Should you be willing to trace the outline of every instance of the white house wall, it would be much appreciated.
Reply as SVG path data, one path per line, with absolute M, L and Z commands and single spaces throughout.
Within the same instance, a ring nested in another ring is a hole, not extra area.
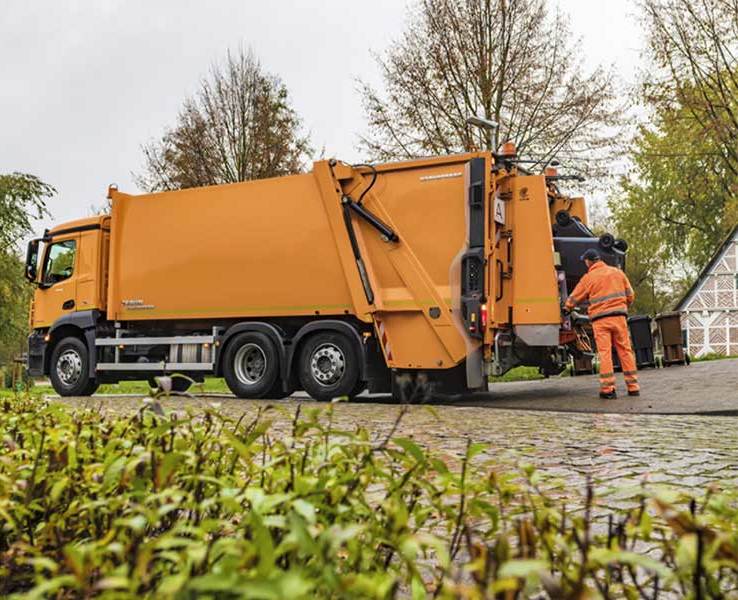
M 738 235 L 736 235 L 709 272 L 683 305 L 682 326 L 687 331 L 688 353 L 697 357 L 712 353 L 724 355 L 738 355 Z

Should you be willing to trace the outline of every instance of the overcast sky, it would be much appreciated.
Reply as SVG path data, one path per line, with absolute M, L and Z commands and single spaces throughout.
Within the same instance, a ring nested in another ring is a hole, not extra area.
M 142 162 L 141 144 L 160 135 L 166 125 L 172 125 L 183 99 L 195 90 L 200 77 L 232 47 L 251 46 L 266 68 L 282 77 L 316 149 L 349 161 L 360 158 L 355 144 L 365 125 L 356 78 L 380 83 L 372 52 L 380 52 L 401 34 L 406 18 L 405 2 L 400 0 L 332 1 L 170 0 L 2 0 L 0 21 L 0 172 L 30 172 L 55 186 L 59 193 L 50 203 L 53 224 L 90 214 L 90 206 L 102 204 L 108 184 L 116 182 L 123 191 L 137 191 L 131 173 L 140 170 Z M 570 16 L 574 36 L 579 37 L 588 68 L 601 64 L 613 67 L 625 85 L 632 83 L 640 63 L 641 30 L 633 0 L 551 0 Z

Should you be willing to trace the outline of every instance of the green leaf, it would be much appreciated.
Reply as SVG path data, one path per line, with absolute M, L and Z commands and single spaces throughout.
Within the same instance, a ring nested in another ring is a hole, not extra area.
M 425 453 L 423 451 L 415 442 L 408 438 L 394 438 L 393 442 L 407 453 L 411 455 L 416 461 L 422 463 L 426 461 Z
M 128 589 L 130 585 L 130 582 L 128 578 L 124 576 L 109 576 L 101 579 L 95 584 L 95 589 L 100 590 Z
M 31 589 L 24 597 L 29 600 L 39 600 L 52 597 L 58 592 L 63 589 L 78 589 L 77 582 L 74 576 L 70 575 L 62 575 L 42 582 Z
M 179 592 L 186 584 L 189 578 L 189 574 L 186 570 L 179 573 L 164 577 L 161 583 L 157 589 L 157 592 L 160 597 L 173 595 Z
M 158 464 L 157 469 L 157 482 L 159 486 L 167 486 L 171 477 L 175 472 L 179 465 L 183 462 L 185 457 L 180 453 L 172 452 L 164 455 L 162 459 Z
M 65 476 L 57 480 L 52 487 L 50 492 L 49 497 L 52 503 L 56 503 L 59 499 L 62 494 L 67 487 L 69 482 L 69 478 Z
M 302 574 L 294 570 L 291 570 L 283 575 L 279 581 L 279 586 L 281 590 L 281 598 L 301 598 L 310 593 L 315 584 Z
M 498 574 L 499 578 L 517 578 L 526 579 L 532 576 L 537 576 L 539 573 L 548 569 L 548 563 L 542 560 L 524 559 L 516 559 L 505 562 L 501 567 Z
M 316 522 L 316 512 L 315 507 L 311 504 L 301 499 L 297 499 L 292 502 L 294 510 L 304 518 L 308 523 L 313 524 Z
M 479 454 L 485 451 L 488 445 L 484 443 L 473 443 L 469 445 L 467 453 L 467 459 L 470 460 Z
M 668 577 L 671 573 L 669 569 L 663 564 L 647 555 L 623 550 L 612 550 L 605 548 L 592 548 L 589 553 L 589 560 L 600 566 L 605 566 L 617 564 L 636 566 L 658 574 L 661 577 Z
M 126 464 L 126 457 L 120 456 L 111 463 L 109 465 L 106 469 L 103 476 L 103 488 L 108 489 L 119 484 L 123 472 Z
M 422 579 L 418 576 L 414 576 L 411 581 L 411 591 L 413 600 L 425 600 L 427 597 L 427 592 L 423 583 Z

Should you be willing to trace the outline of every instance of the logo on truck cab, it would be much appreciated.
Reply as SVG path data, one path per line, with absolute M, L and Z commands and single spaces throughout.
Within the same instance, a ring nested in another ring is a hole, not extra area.
M 142 299 L 126 299 L 121 301 L 123 307 L 129 310 L 144 310 L 156 308 L 151 304 L 145 304 Z

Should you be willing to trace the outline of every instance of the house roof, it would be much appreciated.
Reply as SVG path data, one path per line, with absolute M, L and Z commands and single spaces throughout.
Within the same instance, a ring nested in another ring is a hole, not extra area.
M 705 278 L 712 270 L 716 263 L 720 260 L 727 250 L 729 246 L 738 235 L 738 223 L 730 233 L 718 247 L 713 255 L 706 265 L 702 269 L 692 285 L 676 305 L 675 311 L 682 311 L 687 303 L 691 298 Z

